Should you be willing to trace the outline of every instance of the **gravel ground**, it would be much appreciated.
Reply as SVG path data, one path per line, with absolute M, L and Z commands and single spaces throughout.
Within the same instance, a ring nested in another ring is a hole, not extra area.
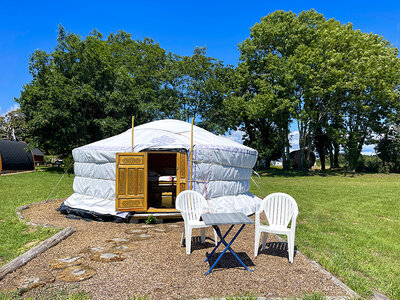
M 50 265 L 57 258 L 79 255 L 83 257 L 83 265 L 98 272 L 92 278 L 78 282 L 63 282 L 57 278 L 51 283 L 47 283 L 43 288 L 67 289 L 72 288 L 89 291 L 93 299 L 125 299 L 134 295 L 147 295 L 154 299 L 187 299 L 241 295 L 251 292 L 261 297 L 287 297 L 300 296 L 304 293 L 319 292 L 327 296 L 344 296 L 347 292 L 332 281 L 330 277 L 319 270 L 302 254 L 295 255 L 293 264 L 289 264 L 285 244 L 281 243 L 275 238 L 268 239 L 269 247 L 256 258 L 253 257 L 254 237 L 254 225 L 247 225 L 233 244 L 233 248 L 239 256 L 254 272 L 245 271 L 229 253 L 225 254 L 217 266 L 210 275 L 205 275 L 213 261 L 203 262 L 207 255 L 213 249 L 212 232 L 210 228 L 206 230 L 207 239 L 204 245 L 199 242 L 199 231 L 193 230 L 192 255 L 186 255 L 184 247 L 179 247 L 180 237 L 183 221 L 146 226 L 141 223 L 137 224 L 89 222 L 67 218 L 56 211 L 63 200 L 34 205 L 22 212 L 24 218 L 34 223 L 51 225 L 62 228 L 70 225 L 77 230 L 70 237 L 51 248 L 0 281 L 0 290 L 9 290 L 28 277 L 45 275 L 54 279 L 60 270 L 52 269 Z M 102 247 L 113 250 L 127 248 L 123 253 L 124 260 L 107 262 L 92 260 L 93 255 L 87 250 L 91 247 Z M 221 246 L 217 252 L 222 253 Z M 129 247 L 118 247 L 125 244 Z

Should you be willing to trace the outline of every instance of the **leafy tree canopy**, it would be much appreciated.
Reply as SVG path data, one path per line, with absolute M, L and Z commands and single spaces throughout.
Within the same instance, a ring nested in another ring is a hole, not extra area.
M 182 57 L 165 52 L 159 45 L 148 38 L 141 40 L 133 40 L 131 34 L 121 31 L 105 38 L 96 30 L 84 39 L 59 26 L 58 44 L 51 54 L 41 50 L 35 51 L 30 58 L 29 70 L 33 78 L 31 82 L 23 87 L 21 95 L 16 101 L 20 104 L 22 112 L 26 115 L 28 133 L 31 138 L 31 144 L 38 145 L 47 152 L 66 155 L 74 148 L 95 141 L 120 133 L 130 127 L 130 117 L 134 116 L 137 125 L 158 119 L 175 118 L 187 120 L 194 117 L 196 121 L 204 123 L 207 128 L 217 132 L 225 131 L 220 129 L 222 123 L 220 119 L 224 87 L 221 80 L 226 72 L 222 62 L 206 56 L 206 48 L 196 48 L 192 57 Z
M 26 137 L 27 137 L 26 132 L 26 127 L 25 116 L 19 108 L 14 110 L 10 111 L 3 116 L 0 116 L 0 139 L 16 140 L 21 141 L 25 141 Z
M 310 156 L 310 152 L 317 144 L 320 157 L 324 154 L 329 147 L 329 143 L 333 143 L 338 152 L 341 143 L 346 152 L 350 167 L 353 171 L 359 162 L 362 146 L 374 131 L 378 131 L 381 123 L 397 112 L 399 99 L 399 65 L 398 50 L 380 36 L 363 33 L 358 30 L 354 30 L 351 24 L 344 25 L 332 19 L 328 20 L 314 10 L 297 13 L 277 11 L 268 15 L 251 28 L 250 37 L 239 46 L 241 53 L 238 78 L 239 86 L 235 91 L 236 95 L 232 99 L 239 112 L 248 122 L 243 122 L 245 127 L 256 126 L 263 120 L 272 128 L 276 128 L 279 135 L 286 131 L 291 120 L 295 120 L 298 124 L 303 166 L 309 165 L 305 162 Z M 281 147 L 287 147 L 288 141 L 283 139 Z M 264 145 L 271 149 L 275 144 Z

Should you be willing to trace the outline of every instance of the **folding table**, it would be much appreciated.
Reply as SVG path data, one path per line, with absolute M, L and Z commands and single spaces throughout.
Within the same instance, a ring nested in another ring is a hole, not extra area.
M 211 272 L 218 262 L 228 249 L 232 254 L 241 264 L 245 269 L 249 271 L 254 271 L 247 268 L 246 266 L 234 251 L 231 246 L 246 224 L 250 224 L 255 223 L 242 212 L 238 212 L 236 213 L 223 213 L 203 214 L 201 216 L 205 224 L 208 225 L 213 226 L 217 233 L 220 238 L 219 242 L 208 256 L 205 261 L 206 263 L 222 242 L 225 246 L 225 248 L 211 267 L 206 274 L 207 275 Z M 242 225 L 229 243 L 228 244 L 225 240 L 226 237 L 235 225 Z M 223 237 L 219 227 L 221 225 L 231 225 Z

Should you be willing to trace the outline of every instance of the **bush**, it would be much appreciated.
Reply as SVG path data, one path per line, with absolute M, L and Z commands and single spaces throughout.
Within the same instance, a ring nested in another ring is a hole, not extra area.
M 382 160 L 376 156 L 375 155 L 373 156 L 365 156 L 365 161 L 366 169 L 371 171 L 372 172 L 378 172 L 382 165 Z
M 383 166 L 382 165 L 379 169 L 379 173 L 383 173 L 388 174 L 390 173 L 390 167 L 387 165 Z
M 72 155 L 68 155 L 67 157 L 63 159 L 63 166 L 64 172 L 67 172 L 69 176 L 72 174 L 74 174 L 74 161 Z
M 356 169 L 356 171 L 361 172 L 379 172 L 382 167 L 382 160 L 376 156 L 374 155 L 368 156 L 370 155 L 362 155 L 359 166 Z

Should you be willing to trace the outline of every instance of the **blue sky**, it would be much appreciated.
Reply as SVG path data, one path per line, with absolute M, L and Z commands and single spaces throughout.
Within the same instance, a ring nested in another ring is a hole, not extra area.
M 395 46 L 400 48 L 400 1 L 233 1 L 100 1 L 8 1 L 0 0 L 0 115 L 15 107 L 14 97 L 19 97 L 22 87 L 31 80 L 28 70 L 29 55 L 37 49 L 52 51 L 56 45 L 57 29 L 58 24 L 62 24 L 65 28 L 84 37 L 93 29 L 98 29 L 105 37 L 111 32 L 122 30 L 132 33 L 135 38 L 151 37 L 165 49 L 181 55 L 190 55 L 196 46 L 207 46 L 208 55 L 219 59 L 228 64 L 236 65 L 239 58 L 238 45 L 249 36 L 249 29 L 264 16 L 276 10 L 299 12 L 313 8 L 324 15 L 327 19 L 334 18 L 343 23 L 352 23 L 356 29 L 381 35 Z

